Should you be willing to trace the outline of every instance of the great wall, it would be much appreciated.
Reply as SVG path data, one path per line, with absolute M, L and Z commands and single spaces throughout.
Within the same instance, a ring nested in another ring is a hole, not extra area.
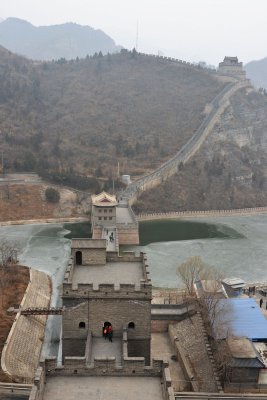
M 126 201 L 131 205 L 133 204 L 141 193 L 154 187 L 159 185 L 164 181 L 179 171 L 179 164 L 184 164 L 197 152 L 207 137 L 212 131 L 215 125 L 229 105 L 229 100 L 232 95 L 238 91 L 245 88 L 251 88 L 251 85 L 248 80 L 243 80 L 230 83 L 215 97 L 211 103 L 211 110 L 205 118 L 197 130 L 189 140 L 175 155 L 175 156 L 150 173 L 131 183 L 121 195 L 122 199 Z
M 267 207 L 257 207 L 253 208 L 236 209 L 222 210 L 215 210 L 193 211 L 172 212 L 160 213 L 146 213 L 137 215 L 137 220 L 141 222 L 142 221 L 153 220 L 164 219 L 187 218 L 210 217 L 227 216 L 250 215 L 254 215 L 267 213 Z
M 2 357 L 2 364 L 7 373 L 14 378 L 20 380 L 24 376 L 24 383 L 32 382 L 34 370 L 36 370 L 33 387 L 29 399 L 36 400 L 42 399 L 47 377 L 51 382 L 51 378 L 56 377 L 77 375 L 84 376 L 130 376 L 133 372 L 136 376 L 153 377 L 161 377 L 161 381 L 164 398 L 174 400 L 176 396 L 172 387 L 172 381 L 167 362 L 155 359 L 151 365 L 147 366 L 143 357 L 129 357 L 127 331 L 124 327 L 122 339 L 122 365 L 118 368 L 115 357 L 96 357 L 93 364 L 89 365 L 89 354 L 92 349 L 92 331 L 88 333 L 85 355 L 77 357 L 70 356 L 65 358 L 65 363 L 63 367 L 58 365 L 55 357 L 41 361 L 38 368 L 36 369 L 41 347 L 41 342 L 46 318 L 39 316 L 35 322 L 30 319 L 18 314 L 7 341 Z M 214 98 L 210 105 L 211 110 L 188 142 L 169 160 L 153 171 L 129 185 L 120 197 L 119 209 L 128 208 L 130 222 L 118 223 L 115 227 L 122 230 L 120 239 L 117 230 L 115 243 L 123 243 L 123 236 L 129 236 L 129 230 L 136 230 L 137 221 L 173 218 L 255 214 L 267 212 L 267 207 L 263 207 L 229 210 L 217 210 L 142 214 L 136 217 L 130 207 L 140 194 L 144 191 L 159 185 L 178 171 L 180 164 L 184 164 L 197 152 L 228 106 L 230 97 L 239 90 L 251 87 L 250 83 L 245 79 L 240 81 L 231 82 Z M 123 295 L 127 296 L 134 292 L 133 298 L 140 303 L 139 288 L 128 284 L 122 284 L 117 287 L 109 283 L 95 288 L 93 284 L 80 283 L 73 287 L 68 280 L 72 273 L 69 263 L 65 276 L 63 295 L 67 296 L 74 290 L 74 298 L 81 294 L 87 296 L 88 306 L 85 311 L 89 314 L 89 293 L 93 293 L 96 299 L 99 292 L 99 299 L 110 297 L 110 292 L 121 290 Z M 188 356 L 184 354 L 175 336 L 175 332 L 169 332 L 179 361 L 182 364 L 193 391 L 199 390 L 187 360 Z M 43 274 L 34 279 L 41 284 L 34 289 L 38 291 L 37 302 L 40 307 L 47 307 L 49 303 L 49 285 L 48 278 Z M 193 64 L 167 57 L 154 57 L 176 63 L 180 66 L 188 68 L 202 68 Z M 23 306 L 30 305 L 34 302 L 33 296 L 27 292 L 32 291 L 33 282 L 31 282 L 23 300 Z M 217 386 L 214 391 L 222 391 L 214 366 L 215 361 L 211 360 L 212 371 L 211 375 L 215 374 L 215 382 Z M 82 220 L 81 218 L 62 218 L 54 219 L 45 219 L 45 222 L 56 222 Z M 31 366 L 27 369 L 13 357 L 17 354 Z M 142 270 L 147 279 L 147 283 L 143 283 L 144 289 L 148 290 L 148 278 L 146 269 L 147 265 L 143 261 Z M 20 338 L 25 334 L 27 338 L 28 346 L 22 349 Z M 121 261 L 116 258 L 115 254 L 111 253 L 111 261 Z M 32 329 L 37 333 L 30 339 Z M 96 228 L 100 240 L 107 239 L 99 234 Z M 44 222 L 44 220 L 32 220 L 31 222 Z M 23 223 L 27 221 L 14 221 L 11 223 Z M 34 358 L 34 362 L 29 360 L 29 357 Z M 131 241 L 135 234 L 131 233 Z M 212 351 L 208 349 L 208 357 Z M 104 290 L 104 297 L 100 292 Z M 141 57 L 146 55 L 138 53 Z M 97 317 L 102 313 L 97 312 Z M 208 347 L 208 339 L 205 345 Z M 149 295 L 146 291 L 145 296 Z

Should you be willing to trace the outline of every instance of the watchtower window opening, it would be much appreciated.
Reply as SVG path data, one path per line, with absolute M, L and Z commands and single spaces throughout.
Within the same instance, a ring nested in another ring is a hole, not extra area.
M 76 265 L 82 265 L 82 253 L 81 251 L 77 251 L 76 254 Z
M 79 328 L 81 329 L 85 329 L 86 326 L 85 321 L 84 323 L 83 321 L 79 323 Z
M 133 322 L 129 322 L 128 325 L 128 329 L 134 329 L 135 327 L 135 323 Z

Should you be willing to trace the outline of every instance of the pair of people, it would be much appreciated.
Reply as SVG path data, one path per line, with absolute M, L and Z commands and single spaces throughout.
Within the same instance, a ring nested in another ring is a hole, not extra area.
M 112 325 L 108 325 L 110 326 L 105 326 L 104 329 L 104 335 L 106 341 L 107 337 L 111 343 L 112 342 L 113 332 L 113 330 Z

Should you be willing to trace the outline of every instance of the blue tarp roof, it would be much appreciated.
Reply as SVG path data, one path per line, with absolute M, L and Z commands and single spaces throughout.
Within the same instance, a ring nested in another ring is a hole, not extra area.
M 225 299 L 219 300 L 217 315 L 214 325 L 214 332 L 217 339 L 224 339 L 230 334 L 240 337 L 244 336 L 253 341 L 267 341 L 267 321 L 261 311 L 260 308 L 255 300 L 250 298 L 235 298 L 231 299 Z

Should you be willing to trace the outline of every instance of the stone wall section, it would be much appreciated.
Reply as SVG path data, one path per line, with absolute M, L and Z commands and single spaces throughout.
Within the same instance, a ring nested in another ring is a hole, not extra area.
M 39 315 L 31 316 L 24 316 L 19 312 L 16 317 L 8 337 L 2 353 L 1 364 L 3 371 L 10 377 L 12 381 L 26 383 L 32 383 L 39 359 L 43 341 L 46 321 L 47 317 Z M 45 273 L 31 269 L 30 274 L 30 281 L 21 304 L 20 308 L 41 307 L 49 307 L 50 303 L 51 287 L 50 279 Z
M 137 216 L 138 221 L 156 220 L 163 219 L 186 218 L 190 218 L 210 216 L 231 216 L 242 215 L 263 214 L 267 213 L 267 207 L 256 207 L 254 208 L 235 209 L 225 210 L 216 210 L 194 211 L 171 212 L 163 213 L 155 213 L 141 214 Z
M 184 164 L 191 159 L 191 158 L 199 149 L 207 137 L 212 131 L 229 105 L 229 100 L 234 93 L 241 89 L 249 87 L 251 88 L 249 81 L 246 80 L 242 81 L 238 81 L 229 84 L 215 97 L 211 103 L 211 111 L 205 118 L 197 130 L 185 145 L 177 152 L 175 156 L 165 163 L 149 174 L 131 183 L 123 193 L 121 197 L 129 202 L 131 206 L 142 192 L 150 189 L 160 184 L 173 175 L 178 172 L 180 163 Z
M 132 227 L 127 227 L 126 225 L 122 224 L 117 224 L 118 240 L 120 245 L 138 245 L 139 243 L 139 233 L 138 224 L 136 227 L 136 225 Z
M 102 265 L 106 264 L 106 249 L 104 248 L 97 248 L 93 249 L 73 249 L 72 252 L 72 256 L 75 261 L 75 253 L 79 250 L 82 254 L 82 265 L 86 266 L 93 265 Z

